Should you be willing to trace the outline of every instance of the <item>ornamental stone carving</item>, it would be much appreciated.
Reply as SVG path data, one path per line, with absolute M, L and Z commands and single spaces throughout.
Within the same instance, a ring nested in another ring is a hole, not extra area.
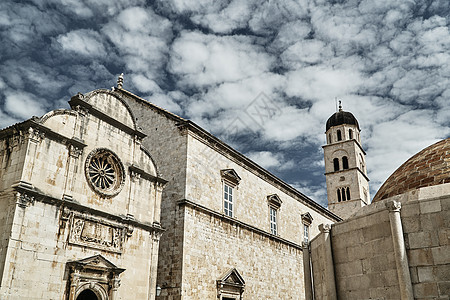
M 123 187 L 125 180 L 125 174 L 123 165 L 117 155 L 108 149 L 100 148 L 92 151 L 88 156 L 86 160 L 85 172 L 87 180 L 91 188 L 97 193 L 107 197 L 112 197 L 118 194 Z
M 121 253 L 125 239 L 125 236 L 130 237 L 132 234 L 128 227 L 120 226 L 108 223 L 99 219 L 86 218 L 82 215 L 72 215 L 71 222 L 71 226 L 69 236 L 69 243 L 94 248 L 105 250 L 112 252 Z

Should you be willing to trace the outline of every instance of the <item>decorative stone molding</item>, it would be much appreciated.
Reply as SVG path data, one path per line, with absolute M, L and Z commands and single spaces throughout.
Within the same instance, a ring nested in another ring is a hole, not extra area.
M 72 244 L 104 250 L 117 253 L 121 253 L 123 249 L 123 245 L 125 242 L 125 237 L 131 237 L 133 233 L 134 229 L 131 225 L 125 226 L 116 225 L 94 217 L 88 217 L 82 214 L 70 213 L 70 229 L 68 242 Z M 65 214 L 61 214 L 62 219 L 67 218 Z
M 218 299 L 222 300 L 224 297 L 237 300 L 241 300 L 243 296 L 245 286 L 245 282 L 242 277 L 236 269 L 232 268 L 223 274 L 217 281 Z
M 25 208 L 30 204 L 34 204 L 35 200 L 36 200 L 35 197 L 24 192 L 19 192 L 17 193 L 16 194 L 16 204 L 20 207 Z
M 395 201 L 390 201 L 385 203 L 386 206 L 390 212 L 399 212 L 401 208 L 401 202 Z
M 238 185 L 241 179 L 237 173 L 234 169 L 224 169 L 220 171 L 221 175 L 222 178 L 230 182 L 234 185 Z
M 102 300 L 114 300 L 120 285 L 120 274 L 125 271 L 125 269 L 119 268 L 99 254 L 94 256 L 76 261 L 66 263 L 70 273 L 70 282 L 68 294 L 69 295 L 68 299 L 73 300 L 77 299 L 79 295 L 88 290 L 96 295 L 97 299 Z
M 308 212 L 304 214 L 301 214 L 302 223 L 308 226 L 310 226 L 312 223 L 313 219 L 310 213 Z
M 320 231 L 323 233 L 329 233 L 331 230 L 331 225 L 329 224 L 321 224 L 318 226 Z
M 268 195 L 267 198 L 268 203 L 278 209 L 281 205 L 282 204 L 282 200 L 280 198 L 277 194 L 271 194 L 273 195 Z
M 83 152 L 83 148 L 75 146 L 72 144 L 68 144 L 69 150 L 69 154 L 71 157 L 78 158 Z

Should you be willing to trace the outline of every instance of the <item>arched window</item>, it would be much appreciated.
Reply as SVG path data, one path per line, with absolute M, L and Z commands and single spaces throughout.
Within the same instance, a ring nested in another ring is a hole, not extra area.
M 349 129 L 349 139 L 353 139 L 353 133 L 352 129 Z
M 346 188 L 347 200 L 350 200 L 350 191 L 349 187 Z
M 338 202 L 341 202 L 341 192 L 339 188 L 337 191 L 337 194 Z
M 339 171 L 339 160 L 338 158 L 334 158 L 333 160 L 334 166 L 334 171 Z
M 337 140 L 340 141 L 342 140 L 342 135 L 340 130 L 337 130 Z
M 328 135 L 329 141 L 329 143 L 332 143 L 331 134 Z
M 347 169 L 349 168 L 348 163 L 348 158 L 345 156 L 343 157 L 342 158 L 343 169 Z

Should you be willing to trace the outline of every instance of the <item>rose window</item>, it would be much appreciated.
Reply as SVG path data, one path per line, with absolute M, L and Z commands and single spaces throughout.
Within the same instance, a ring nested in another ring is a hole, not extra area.
M 113 196 L 117 194 L 122 187 L 124 180 L 124 174 L 123 167 L 118 157 L 112 152 L 106 149 L 96 149 L 88 157 L 86 163 L 86 176 L 91 187 L 98 193 L 108 196 Z

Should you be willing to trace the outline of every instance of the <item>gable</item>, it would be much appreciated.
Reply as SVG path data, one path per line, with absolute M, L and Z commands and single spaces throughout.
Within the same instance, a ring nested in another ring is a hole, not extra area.
M 233 269 L 230 269 L 226 272 L 217 280 L 219 284 L 226 285 L 226 284 L 230 284 L 234 286 L 238 286 L 243 287 L 245 284 L 245 282 L 242 277 L 239 273 L 236 268 L 231 268 Z
M 80 107 L 86 109 L 91 113 L 102 119 L 108 118 L 109 122 L 113 121 L 117 127 L 126 127 L 130 130 L 125 130 L 123 131 L 137 130 L 134 117 L 128 106 L 117 93 L 110 91 L 101 89 L 90 92 L 85 95 L 79 93 L 71 98 L 69 103 L 73 109 Z

